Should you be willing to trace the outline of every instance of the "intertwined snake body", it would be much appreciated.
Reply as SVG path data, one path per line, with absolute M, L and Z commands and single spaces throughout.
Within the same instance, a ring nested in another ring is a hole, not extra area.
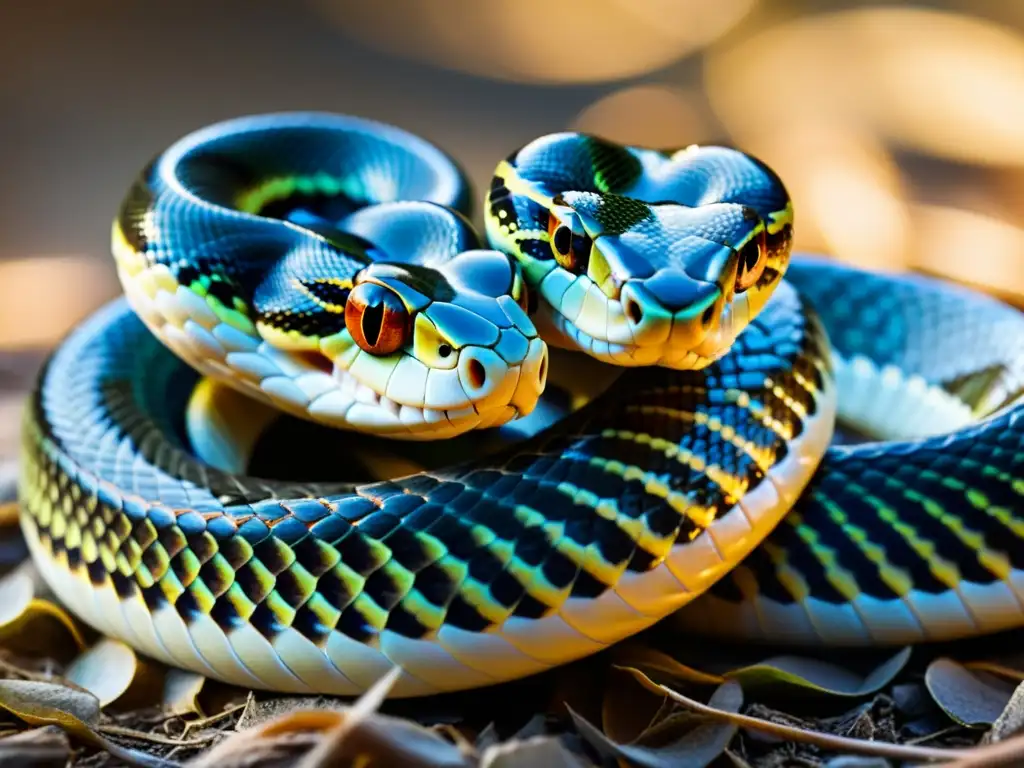
M 500 165 L 487 210 L 491 244 L 515 258 L 482 249 L 462 217 L 470 198 L 458 169 L 430 144 L 396 129 L 352 118 L 289 113 L 232 121 L 186 136 L 144 171 L 114 225 L 114 249 L 126 294 L 78 327 L 48 361 L 26 413 L 22 528 L 43 574 L 58 596 L 86 622 L 160 660 L 254 688 L 351 694 L 365 689 L 396 665 L 402 670 L 394 695 L 415 695 L 506 681 L 595 652 L 676 612 L 718 581 L 721 586 L 677 615 L 691 626 L 722 618 L 741 634 L 830 640 L 902 640 L 891 617 L 913 617 L 917 635 L 961 634 L 1021 620 L 1016 588 L 1022 456 L 1020 410 L 1010 402 L 1020 389 L 1020 319 L 998 304 L 932 283 L 878 277 L 826 263 L 788 261 L 792 210 L 774 173 L 733 149 L 693 150 L 673 158 L 566 135 L 541 140 Z M 547 354 L 532 319 L 548 341 L 631 366 L 605 393 L 522 443 L 466 463 L 372 484 L 316 484 L 270 481 L 217 470 L 196 458 L 185 429 L 185 409 L 199 372 L 312 421 L 409 439 L 451 436 L 529 413 L 545 384 Z M 924 441 L 832 448 L 797 511 L 752 555 L 805 488 L 832 435 L 836 395 L 828 342 L 810 304 L 817 304 L 836 343 L 839 385 L 850 414 L 869 430 L 906 402 L 919 409 L 917 421 L 903 413 L 905 432 L 955 430 Z M 966 362 L 952 360 L 949 334 L 929 329 L 955 320 L 950 329 L 994 328 Z M 577 159 L 544 165 L 545 151 L 559 143 Z M 974 413 L 938 387 L 950 381 L 976 406 Z M 585 295 L 565 301 L 574 281 Z M 573 277 L 552 278 L 552 263 Z

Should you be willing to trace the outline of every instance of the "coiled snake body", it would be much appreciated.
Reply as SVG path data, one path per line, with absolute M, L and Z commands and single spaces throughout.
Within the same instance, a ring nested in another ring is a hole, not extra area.
M 541 139 L 500 165 L 485 211 L 492 246 L 515 258 L 482 248 L 463 218 L 469 195 L 458 169 L 431 145 L 399 130 L 352 118 L 289 113 L 234 121 L 187 136 L 144 171 L 114 224 L 114 250 L 127 298 L 105 307 L 75 330 L 48 362 L 25 415 L 22 528 L 44 576 L 59 597 L 86 622 L 160 660 L 254 688 L 351 694 L 365 689 L 396 665 L 402 670 L 393 695 L 416 695 L 511 680 L 594 652 L 669 615 L 718 584 L 671 620 L 702 629 L 843 642 L 961 634 L 1020 621 L 1017 580 L 1021 453 L 1019 317 L 993 302 L 929 282 L 877 277 L 824 262 L 788 263 L 791 207 L 774 173 L 732 149 L 691 150 L 679 161 L 569 135 Z M 548 355 L 532 319 L 547 340 L 629 367 L 607 392 L 525 441 L 474 461 L 384 482 L 318 484 L 270 481 L 217 470 L 194 457 L 183 415 L 199 372 L 310 421 L 417 441 L 455 435 L 530 413 L 544 387 Z M 836 393 L 828 342 L 810 304 L 819 305 L 835 343 L 838 381 L 849 414 L 872 430 L 905 401 L 919 409 L 902 424 L 914 436 L 924 422 L 951 434 L 922 441 L 831 448 L 796 512 L 768 537 L 808 483 L 832 436 Z M 977 324 L 997 329 L 966 359 L 949 356 L 950 333 L 931 330 L 936 319 L 965 334 Z M 949 381 L 975 411 L 938 388 Z

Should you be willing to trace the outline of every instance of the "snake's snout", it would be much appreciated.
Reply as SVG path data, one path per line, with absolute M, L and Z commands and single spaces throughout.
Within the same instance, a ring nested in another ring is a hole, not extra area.
M 540 338 L 536 338 L 531 341 L 525 360 L 521 363 L 517 384 L 510 403 L 516 409 L 518 416 L 525 416 L 532 412 L 545 388 L 548 370 L 548 347 Z
M 674 270 L 662 270 L 649 279 L 628 281 L 622 288 L 621 301 L 624 318 L 634 343 L 640 346 L 667 345 L 675 348 L 690 350 L 698 346 L 715 331 L 722 317 L 726 297 L 716 284 L 692 279 Z
M 517 416 L 522 416 L 532 412 L 546 385 L 547 369 L 547 346 L 541 339 L 535 338 L 526 345 L 525 353 L 517 365 L 510 365 L 493 350 L 486 348 L 467 348 L 461 353 L 458 365 L 459 380 L 465 393 L 478 411 L 501 409 L 511 406 Z

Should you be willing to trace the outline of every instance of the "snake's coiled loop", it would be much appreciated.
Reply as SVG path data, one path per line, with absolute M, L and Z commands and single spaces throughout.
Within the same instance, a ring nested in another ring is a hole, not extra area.
M 459 170 L 425 142 L 392 128 L 340 116 L 276 115 L 220 124 L 185 138 L 149 167 L 131 191 L 114 229 L 114 250 L 129 301 L 113 302 L 78 328 L 50 359 L 28 410 L 24 431 L 23 530 L 42 572 L 60 598 L 88 623 L 164 662 L 255 688 L 349 694 L 364 690 L 395 665 L 403 670 L 394 695 L 412 695 L 484 685 L 525 675 L 596 651 L 659 620 L 702 593 L 763 539 L 797 497 L 830 440 L 835 406 L 827 343 L 818 323 L 793 290 L 781 285 L 728 353 L 696 372 L 645 368 L 627 372 L 605 394 L 527 441 L 471 462 L 381 483 L 347 485 L 343 466 L 329 484 L 281 483 L 216 470 L 196 459 L 184 434 L 184 407 L 199 373 L 227 378 L 244 390 L 304 417 L 333 415 L 353 429 L 386 430 L 408 418 L 431 434 L 488 425 L 525 411 L 543 383 L 545 358 L 529 317 L 524 269 L 479 245 L 456 211 L 465 191 Z M 429 367 L 421 393 L 440 405 L 418 404 L 396 389 L 398 365 L 421 376 L 408 360 Z M 486 418 L 478 405 L 487 397 L 512 406 Z M 513 380 L 488 396 L 476 392 L 509 372 Z

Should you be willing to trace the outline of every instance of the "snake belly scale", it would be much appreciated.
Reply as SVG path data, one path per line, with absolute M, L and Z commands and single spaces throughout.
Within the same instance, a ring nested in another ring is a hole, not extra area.
M 485 685 L 537 672 L 602 649 L 679 609 L 724 575 L 772 530 L 808 481 L 831 437 L 836 403 L 827 340 L 813 313 L 793 289 L 769 275 L 775 293 L 744 313 L 742 336 L 725 338 L 699 371 L 646 367 L 625 372 L 607 393 L 525 442 L 466 464 L 368 485 L 322 484 L 275 482 L 217 471 L 194 458 L 183 428 L 185 404 L 199 374 L 216 377 L 303 418 L 409 439 L 428 439 L 495 424 L 529 411 L 543 386 L 546 355 L 528 316 L 530 271 L 498 252 L 481 249 L 460 215 L 468 199 L 457 168 L 425 142 L 399 130 L 350 118 L 285 114 L 231 121 L 190 135 L 163 154 L 132 189 L 114 229 L 114 249 L 127 297 L 106 307 L 76 329 L 48 362 L 25 416 L 22 529 L 46 579 L 63 602 L 90 624 L 164 662 L 255 688 L 354 695 L 397 666 L 402 673 L 392 694 L 406 696 Z M 739 249 L 707 258 L 704 268 L 740 281 Z M 426 369 L 416 391 L 392 391 L 399 365 Z M 732 288 L 702 302 L 727 315 Z M 764 229 L 747 227 L 746 239 L 764 246 Z M 326 392 L 332 407 L 310 408 Z

